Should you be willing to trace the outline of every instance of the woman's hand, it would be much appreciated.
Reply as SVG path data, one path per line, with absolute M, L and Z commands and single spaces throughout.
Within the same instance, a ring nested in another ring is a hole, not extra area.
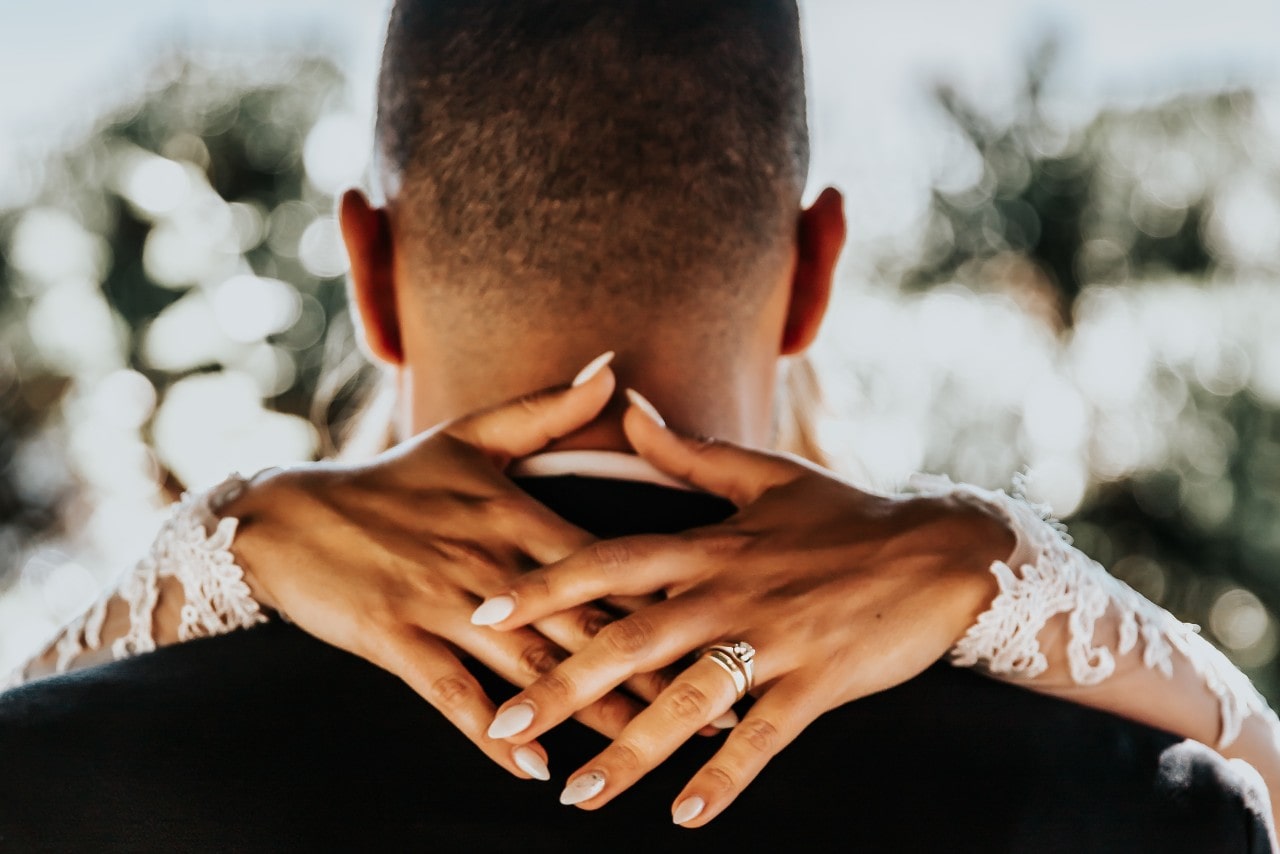
M 745 640 L 755 647 L 756 702 L 712 760 L 691 780 L 672 807 L 677 824 L 700 827 L 725 809 L 777 752 L 825 711 L 908 680 L 945 655 L 996 594 L 990 564 L 1011 554 L 1015 539 L 1002 521 L 952 499 L 891 497 L 868 494 L 820 470 L 786 457 L 681 437 L 668 430 L 642 398 L 625 414 L 624 427 L 637 452 L 664 472 L 735 502 L 740 511 L 724 523 L 671 536 L 639 536 L 599 542 L 553 565 L 526 574 L 488 602 L 482 615 L 510 614 L 493 624 L 504 633 L 603 597 L 664 591 L 668 598 L 605 626 L 588 645 L 504 704 L 490 732 L 524 744 L 602 696 L 632 675 L 666 667 L 715 642 Z M 604 805 L 675 751 L 690 735 L 729 709 L 736 696 L 731 678 L 715 662 L 696 659 L 603 752 L 572 775 L 561 800 L 591 809 Z
M 301 466 L 259 478 L 223 512 L 241 519 L 233 550 L 257 599 L 318 638 L 360 656 L 402 678 L 498 763 L 519 776 L 546 778 L 545 752 L 529 740 L 519 750 L 485 735 L 494 707 L 457 655 L 460 648 L 515 685 L 526 685 L 581 647 L 613 616 L 594 606 L 572 606 L 540 614 L 529 627 L 501 634 L 474 626 L 468 619 L 479 600 L 511 585 L 525 569 L 561 559 L 594 540 L 518 489 L 502 472 L 509 460 L 530 454 L 593 420 L 611 398 L 616 381 L 603 356 L 572 386 L 540 393 L 443 425 L 363 464 L 324 463 Z M 642 707 L 621 693 L 602 694 L 580 707 L 579 720 L 612 738 Z M 651 700 L 665 684 L 657 673 L 627 683 L 633 693 Z

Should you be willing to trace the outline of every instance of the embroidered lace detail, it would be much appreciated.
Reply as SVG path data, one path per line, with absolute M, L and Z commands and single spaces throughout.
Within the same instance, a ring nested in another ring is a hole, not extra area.
M 221 634 L 267 621 L 229 550 L 238 526 L 237 518 L 218 518 L 217 510 L 239 495 L 248 481 L 234 474 L 225 481 L 204 493 L 185 492 L 162 527 L 148 554 L 121 581 L 117 589 L 67 626 L 55 641 L 55 672 L 65 672 L 80 654 L 102 648 L 102 630 L 108 604 L 113 597 L 119 597 L 128 607 L 129 628 L 111 643 L 111 655 L 116 660 L 155 650 L 153 623 L 162 580 L 173 577 L 181 584 L 184 598 L 178 630 L 179 641 Z M 24 673 L 20 670 L 0 682 L 0 690 L 22 684 Z
M 1049 667 L 1038 637 L 1051 618 L 1067 614 L 1066 654 L 1072 680 L 1079 685 L 1095 685 L 1115 673 L 1117 655 L 1126 655 L 1141 642 L 1142 664 L 1172 677 L 1175 650 L 1184 656 L 1220 704 L 1219 750 L 1227 747 L 1238 737 L 1244 719 L 1252 714 L 1274 715 L 1247 677 L 1232 664 L 1226 656 L 1198 635 L 1199 627 L 1182 622 L 1142 596 L 1073 546 L 1069 534 L 1044 506 L 1035 505 L 1019 495 L 1021 483 L 1015 480 L 1015 496 L 954 482 L 943 476 L 915 475 L 908 484 L 920 494 L 951 495 L 999 514 L 1014 530 L 1018 545 L 1008 562 L 996 561 L 991 567 L 1000 591 L 990 606 L 954 647 L 949 658 L 956 666 L 979 666 L 994 674 L 1034 679 Z M 1117 649 L 1093 641 L 1099 621 L 1112 607 L 1119 616 Z

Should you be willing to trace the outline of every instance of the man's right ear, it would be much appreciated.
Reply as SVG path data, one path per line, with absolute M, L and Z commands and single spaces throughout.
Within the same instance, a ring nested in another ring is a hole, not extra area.
M 342 195 L 339 210 L 340 226 L 350 262 L 349 283 L 349 299 L 357 310 L 365 344 L 373 357 L 392 366 L 402 365 L 404 357 L 395 291 L 393 242 L 389 218 L 385 209 L 374 207 L 361 191 L 352 188 Z

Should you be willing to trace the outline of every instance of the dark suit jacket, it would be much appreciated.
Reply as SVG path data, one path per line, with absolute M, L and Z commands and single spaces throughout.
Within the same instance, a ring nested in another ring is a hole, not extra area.
M 699 737 L 609 806 L 590 813 L 556 803 L 565 776 L 604 747 L 601 737 L 572 722 L 543 737 L 555 778 L 549 783 L 517 780 L 494 765 L 397 678 L 279 622 L 24 686 L 0 696 L 0 851 L 450 851 L 771 850 L 1103 852 L 1236 852 L 1268 850 L 1263 825 L 1244 803 L 1241 781 L 1215 753 L 1171 735 L 1011 687 L 941 663 L 899 687 L 839 708 L 822 717 L 773 762 L 726 813 L 701 830 L 679 829 L 670 823 L 671 800 L 722 739 Z M 561 514 L 600 535 L 674 530 L 722 519 L 731 509 L 715 498 L 643 484 L 561 476 L 525 481 L 526 488 Z M 498 703 L 515 691 L 477 666 L 483 683 Z

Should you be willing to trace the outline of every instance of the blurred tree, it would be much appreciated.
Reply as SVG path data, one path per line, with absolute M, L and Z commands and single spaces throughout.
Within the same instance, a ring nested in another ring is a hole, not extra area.
M 1050 37 L 1033 52 L 1013 111 L 998 119 L 948 85 L 937 85 L 933 95 L 970 155 L 935 185 L 928 218 L 915 254 L 882 260 L 881 273 L 910 293 L 956 282 L 974 291 L 1004 293 L 1037 316 L 1068 347 L 1081 296 L 1091 287 L 1228 280 L 1255 275 L 1273 283 L 1280 268 L 1280 248 L 1265 235 L 1251 246 L 1247 219 L 1280 209 L 1280 173 L 1270 145 L 1256 132 L 1256 95 L 1248 90 L 1184 94 L 1134 109 L 1106 109 L 1078 129 L 1058 124 L 1044 102 L 1057 67 L 1058 42 Z M 1080 546 L 1152 598 L 1206 627 L 1273 697 L 1280 695 L 1279 640 L 1273 615 L 1280 609 L 1280 412 L 1249 386 L 1252 356 L 1240 345 L 1221 341 L 1215 363 L 1160 365 L 1155 378 L 1183 395 L 1174 452 L 1155 464 L 1116 478 L 1098 478 L 1072 521 Z M 1240 204 L 1242 186 L 1266 195 L 1261 212 L 1255 196 Z
M 1141 109 L 1106 109 L 1081 129 L 1063 127 L 1045 106 L 1045 93 L 1057 68 L 1058 42 L 1050 37 L 1032 54 L 1014 111 L 1005 119 L 994 118 L 949 85 L 937 85 L 934 99 L 980 164 L 971 181 L 957 187 L 953 179 L 934 189 L 927 230 L 919 253 L 901 268 L 890 262 L 886 273 L 912 291 L 956 281 L 984 290 L 1002 289 L 1016 296 L 1025 306 L 1048 309 L 1042 313 L 1059 329 L 1070 327 L 1077 298 L 1088 284 L 1117 284 L 1175 274 L 1201 278 L 1230 260 L 1213 245 L 1206 225 L 1213 189 L 1223 187 L 1250 157 L 1248 127 L 1256 98 L 1247 90 L 1182 95 Z
M 354 350 L 344 300 L 342 259 L 333 222 L 332 187 L 317 187 L 304 166 L 305 144 L 321 119 L 347 109 L 344 76 L 328 58 L 292 57 L 232 68 L 177 57 L 160 63 L 146 92 L 104 116 L 92 132 L 43 164 L 44 184 L 35 198 L 18 210 L 0 211 L 0 425 L 0 583 L 35 545 L 60 533 L 59 511 L 78 512 L 72 498 L 83 480 L 77 471 L 55 461 L 66 453 L 66 396 L 71 388 L 84 397 L 112 371 L 133 370 L 146 379 L 160 403 L 140 426 L 144 440 L 155 445 L 155 419 L 168 391 L 186 377 L 234 369 L 255 377 L 266 408 L 297 417 L 310 417 L 321 376 Z M 328 378 L 333 412 L 341 413 L 359 384 Z M 183 486 L 162 447 L 157 457 L 160 480 L 172 495 Z M 193 323 L 222 329 L 192 336 Z M 321 428 L 327 431 L 329 406 L 320 407 Z

